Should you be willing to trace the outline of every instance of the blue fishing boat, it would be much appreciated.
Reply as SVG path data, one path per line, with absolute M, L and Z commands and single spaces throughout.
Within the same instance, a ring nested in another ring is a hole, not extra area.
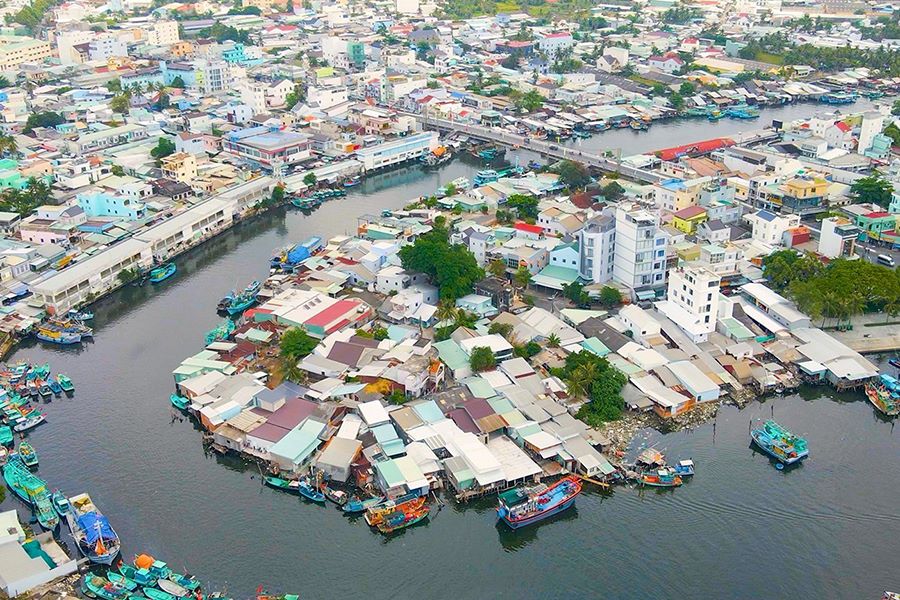
M 326 499 L 324 493 L 315 488 L 306 481 L 304 480 L 298 483 L 297 492 L 303 497 L 313 502 L 324 504 Z
M 322 247 L 322 239 L 317 236 L 313 236 L 305 241 L 288 248 L 277 251 L 270 261 L 270 268 L 278 270 L 290 271 L 300 263 L 308 258 Z
M 482 170 L 477 172 L 473 180 L 473 184 L 476 186 L 481 186 L 486 184 L 497 181 L 499 177 L 498 172 L 492 169 L 488 169 L 486 170 Z
M 360 184 L 361 180 L 359 177 L 352 177 L 344 182 L 343 185 L 346 188 L 353 187 Z
M 0 428 L 0 445 L 7 447 L 12 446 L 14 439 L 12 430 L 9 426 L 3 425 Z
M 154 284 L 162 282 L 175 275 L 177 268 L 174 263 L 169 263 L 153 269 L 149 272 L 149 281 Z
M 679 461 L 674 467 L 671 467 L 675 474 L 681 477 L 687 477 L 695 475 L 695 466 L 692 460 L 687 459 Z
M 786 465 L 794 464 L 808 457 L 809 453 L 806 440 L 793 434 L 770 419 L 764 423 L 762 428 L 751 430 L 752 441 L 764 452 Z
M 342 509 L 345 514 L 359 514 L 363 513 L 369 508 L 377 506 L 386 499 L 382 496 L 365 499 L 354 498 L 343 505 Z
M 67 498 L 59 489 L 52 494 L 51 498 L 55 512 L 56 511 L 60 518 L 65 518 L 72 506 Z
M 50 319 L 38 325 L 35 331 L 35 337 L 42 341 L 62 345 L 71 345 L 79 343 L 86 338 L 92 337 L 92 330 L 88 327 L 79 322 L 66 320 L 54 319 Z M 26 375 L 26 379 L 33 381 L 36 379 L 42 379 L 47 376 L 31 372 Z
M 170 401 L 172 405 L 180 410 L 186 410 L 190 404 L 190 400 L 177 394 L 170 394 Z
M 46 384 L 51 390 L 54 395 L 59 396 L 62 394 L 63 390 L 61 386 L 56 379 L 48 379 Z
M 232 299 L 231 303 L 225 309 L 229 316 L 233 316 L 241 314 L 247 309 L 254 305 L 257 301 L 257 297 L 256 293 L 250 293 L 244 292 Z
M 144 568 L 138 568 L 120 561 L 118 568 L 119 573 L 142 586 L 155 586 L 157 582 L 158 578 L 150 573 L 150 571 Z
M 70 509 L 67 515 L 67 522 L 73 538 L 76 542 L 81 553 L 92 562 L 105 565 L 111 565 L 119 552 L 120 546 L 119 538 L 107 519 L 94 504 L 88 494 L 81 494 L 69 498 Z M 120 569 L 121 574 L 134 580 L 132 576 Z
M 59 517 L 54 508 L 50 493 L 47 489 L 46 484 L 42 479 L 30 471 L 18 455 L 12 455 L 3 469 L 3 477 L 8 487 L 23 501 L 31 506 L 39 523 L 44 529 L 51 531 L 56 528 L 59 522 Z
M 56 378 L 58 383 L 65 393 L 70 393 L 74 392 L 74 385 L 70 378 L 63 374 L 58 374 Z
M 498 517 L 512 529 L 516 529 L 533 524 L 566 510 L 574 505 L 577 495 L 581 493 L 582 486 L 580 480 L 574 476 L 569 476 L 558 481 L 549 487 L 543 484 L 532 487 L 524 487 L 506 491 L 499 495 Z

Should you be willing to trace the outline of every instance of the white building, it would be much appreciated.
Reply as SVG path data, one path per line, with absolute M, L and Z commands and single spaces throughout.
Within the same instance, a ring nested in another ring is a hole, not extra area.
M 855 243 L 862 230 L 844 217 L 831 217 L 823 220 L 821 226 L 821 232 L 818 247 L 818 253 L 829 258 L 850 257 L 855 257 Z
M 548 33 L 537 39 L 537 44 L 541 52 L 550 57 L 554 57 L 560 52 L 574 46 L 574 40 L 571 34 L 567 32 Z
M 615 248 L 613 279 L 634 290 L 641 288 L 659 287 L 664 284 L 666 257 L 666 241 L 659 228 L 659 217 L 630 203 L 621 203 L 616 207 Z
M 800 225 L 800 215 L 786 215 L 780 216 L 766 210 L 761 210 L 756 213 L 748 215 L 744 218 L 752 225 L 752 237 L 756 240 L 771 245 L 780 245 L 785 232 Z
M 420 158 L 424 153 L 435 149 L 439 145 L 437 132 L 422 132 L 404 138 L 357 150 L 356 157 L 363 165 L 365 170 L 369 171 Z
M 860 154 L 871 148 L 875 136 L 879 134 L 884 127 L 884 116 L 875 111 L 871 111 L 864 114 L 862 119 L 857 148 Z
M 91 61 L 106 61 L 111 58 L 116 57 L 128 57 L 128 49 L 125 41 L 111 34 L 94 37 L 89 43 L 88 54 Z
M 706 341 L 710 333 L 715 331 L 718 311 L 720 276 L 703 268 L 693 267 L 685 267 L 672 270 L 669 274 L 667 300 L 657 304 L 657 308 L 684 331 L 693 342 L 698 343 Z
M 617 316 L 624 326 L 626 331 L 631 332 L 632 338 L 636 341 L 642 343 L 649 338 L 653 338 L 659 336 L 661 331 L 661 327 L 660 323 L 644 310 L 637 305 L 632 304 L 622 307 Z
M 579 263 L 579 275 L 584 279 L 597 283 L 603 283 L 612 279 L 615 254 L 615 218 L 610 214 L 603 214 L 591 218 L 578 233 Z
M 397 13 L 404 14 L 418 14 L 419 10 L 419 0 L 395 0 L 395 7 Z
M 147 29 L 147 40 L 150 45 L 166 46 L 171 45 L 176 43 L 180 40 L 178 24 L 175 20 L 160 20 L 155 22 Z

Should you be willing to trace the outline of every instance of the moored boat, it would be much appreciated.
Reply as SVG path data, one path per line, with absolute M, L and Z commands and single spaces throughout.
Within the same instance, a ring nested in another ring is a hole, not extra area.
M 150 573 L 147 569 L 139 569 L 133 566 L 120 561 L 118 568 L 119 573 L 142 586 L 155 586 L 157 582 L 158 578 Z
M 384 502 L 385 498 L 381 496 L 364 499 L 354 498 L 343 505 L 342 509 L 345 514 L 359 514 L 364 512 L 370 508 L 378 505 L 383 502 Z
M 675 474 L 674 469 L 662 468 L 655 471 L 639 474 L 637 481 L 639 485 L 653 487 L 680 487 L 684 482 L 680 476 Z
M 86 338 L 92 337 L 92 330 L 88 327 L 80 323 L 73 321 L 66 321 L 55 319 L 50 319 L 37 326 L 34 334 L 37 339 L 50 343 L 61 345 L 71 345 L 79 343 Z M 42 379 L 48 375 L 46 374 L 40 376 L 30 377 L 30 384 L 33 385 L 34 379 Z M 35 385 L 33 393 L 37 393 L 38 389 Z
M 186 410 L 190 403 L 189 399 L 179 395 L 176 393 L 170 394 L 170 401 L 172 405 L 180 410 Z
M 149 281 L 154 284 L 163 282 L 176 274 L 177 268 L 174 263 L 167 263 L 151 270 L 149 274 Z
M 298 485 L 297 492 L 303 497 L 315 503 L 324 504 L 326 499 L 324 494 L 305 480 L 298 481 Z
M 74 391 L 74 385 L 69 377 L 63 374 L 57 374 L 57 381 L 64 392 L 70 393 Z
M 556 482 L 549 487 L 543 484 L 531 487 L 516 488 L 499 494 L 499 505 L 497 511 L 499 518 L 510 527 L 515 529 L 533 524 L 563 511 L 574 505 L 577 495 L 582 491 L 582 485 L 579 479 L 573 476 L 568 476 Z
M 379 531 L 384 534 L 389 534 L 407 528 L 428 518 L 430 511 L 428 507 L 424 505 L 414 509 L 397 511 L 388 515 L 379 523 L 376 526 Z
M 868 400 L 878 411 L 887 416 L 897 416 L 900 412 L 900 381 L 890 375 L 882 374 L 878 381 L 868 383 L 865 388 L 865 392 Z
M 72 506 L 67 498 L 59 489 L 52 494 L 51 498 L 54 509 L 60 518 L 65 518 Z
M 360 177 L 356 176 L 358 177 L 352 177 L 344 182 L 343 185 L 346 188 L 353 187 L 360 184 L 361 180 Z
M 81 588 L 85 595 L 102 600 L 124 600 L 128 598 L 129 591 L 124 586 L 97 575 L 89 573 L 82 578 Z
M 386 516 L 398 511 L 413 510 L 421 507 L 425 504 L 426 498 L 417 496 L 408 495 L 392 500 L 388 500 L 378 505 L 367 509 L 365 517 L 367 523 L 371 526 L 376 526 L 383 521 Z
M 143 588 L 144 594 L 151 600 L 178 600 L 180 599 L 176 596 L 160 589 L 154 588 L 148 586 Z
M 0 445 L 7 447 L 12 445 L 14 440 L 13 433 L 12 429 L 8 426 L 2 425 L 4 426 L 0 426 Z
M 189 591 L 193 591 L 198 590 L 201 586 L 200 581 L 188 574 L 177 573 L 173 571 L 168 577 L 168 580 L 175 583 Z
M 298 494 L 299 482 L 293 480 L 289 480 L 274 476 L 264 476 L 264 480 L 265 484 L 272 488 L 293 493 Z
M 27 468 L 18 455 L 12 455 L 3 469 L 3 477 L 8 487 L 22 500 L 31 506 L 40 525 L 47 530 L 54 530 L 59 522 L 59 517 L 53 507 L 50 493 L 47 489 L 45 482 Z
M 751 430 L 752 441 L 764 452 L 784 464 L 789 465 L 800 461 L 808 457 L 809 452 L 806 440 L 793 434 L 773 421 L 769 420 L 764 423 L 762 428 Z
M 124 588 L 130 592 L 136 591 L 139 586 L 136 582 L 113 570 L 109 570 L 106 574 L 106 577 L 112 582 Z
M 687 477 L 695 475 L 695 466 L 692 460 L 687 459 L 680 461 L 672 468 L 676 475 L 683 477 Z
M 331 487 L 325 486 L 323 490 L 326 499 L 340 506 L 344 506 L 349 500 L 349 495 L 344 491 L 335 489 Z
M 119 538 L 107 519 L 94 504 L 89 495 L 84 493 L 68 499 L 71 505 L 67 518 L 68 525 L 81 553 L 92 562 L 110 566 L 119 552 L 120 544 Z M 127 572 L 122 574 L 128 576 Z
M 52 391 L 50 387 L 47 383 L 43 383 L 39 385 L 39 393 L 42 397 L 46 398 L 52 396 Z
M 46 384 L 48 385 L 54 395 L 59 396 L 62 394 L 63 390 L 61 386 L 56 379 L 51 378 L 47 380 Z
M 19 432 L 23 432 L 33 428 L 42 423 L 46 420 L 46 416 L 41 413 L 34 413 L 16 422 L 13 426 L 14 431 Z
M 187 598 L 190 594 L 190 590 L 187 589 L 173 581 L 167 578 L 160 578 L 157 582 L 157 586 L 164 591 L 178 598 Z
M 20 442 L 18 449 L 18 453 L 23 463 L 28 467 L 32 469 L 38 467 L 39 463 L 38 455 L 32 445 L 24 440 Z

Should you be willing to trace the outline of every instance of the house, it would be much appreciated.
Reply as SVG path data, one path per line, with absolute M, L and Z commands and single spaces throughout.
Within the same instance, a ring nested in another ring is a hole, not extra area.
M 744 217 L 752 225 L 752 238 L 760 242 L 773 246 L 780 245 L 784 234 L 788 229 L 795 228 L 800 225 L 800 215 L 787 215 L 779 216 L 767 210 L 761 210 L 755 213 Z
M 59 578 L 76 573 L 78 565 L 54 539 L 52 531 L 26 535 L 25 530 L 18 520 L 17 511 L 13 509 L 0 513 L 0 589 L 8 597 L 26 597 L 30 591 Z
M 362 443 L 355 439 L 347 439 L 336 436 L 331 439 L 315 461 L 317 469 L 322 472 L 331 480 L 345 482 L 349 479 L 351 472 L 351 467 L 359 455 L 362 448 Z
M 693 234 L 701 223 L 705 222 L 707 218 L 707 213 L 706 209 L 700 206 L 694 205 L 682 209 L 672 214 L 672 224 L 675 228 L 688 234 Z
M 648 64 L 651 68 L 665 73 L 672 74 L 684 67 L 685 65 L 684 61 L 675 53 L 669 53 L 661 56 L 659 55 L 651 56 L 648 60 Z

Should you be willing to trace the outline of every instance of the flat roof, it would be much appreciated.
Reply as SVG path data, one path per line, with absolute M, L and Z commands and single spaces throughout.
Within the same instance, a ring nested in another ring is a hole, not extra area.
M 75 263 L 47 278 L 31 285 L 31 291 L 51 296 L 86 280 L 100 272 L 119 263 L 124 259 L 137 254 L 150 247 L 148 243 L 132 237 L 84 260 Z

